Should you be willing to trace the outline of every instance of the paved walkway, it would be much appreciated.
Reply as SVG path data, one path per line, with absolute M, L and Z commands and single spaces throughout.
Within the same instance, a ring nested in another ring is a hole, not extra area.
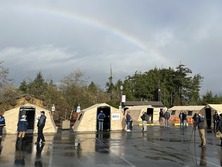
M 221 142 L 214 137 L 214 133 L 210 132 L 207 133 L 207 148 L 203 149 L 199 147 L 200 141 L 198 131 L 193 131 L 192 126 L 182 130 L 178 127 L 165 128 L 155 127 L 148 127 L 148 132 L 144 133 L 140 132 L 140 127 L 136 126 L 132 132 L 118 131 L 95 133 L 92 132 L 88 133 L 75 133 L 71 130 L 60 130 L 55 134 L 45 134 L 46 142 L 44 145 L 34 145 L 37 135 L 27 135 L 23 141 L 22 145 L 16 144 L 16 135 L 3 135 L 1 142 L 0 166 L 3 167 L 24 166 L 31 167 L 81 167 L 142 167 L 148 166 L 155 167 L 192 167 L 197 166 L 220 167 L 222 162 L 222 148 L 216 145 Z

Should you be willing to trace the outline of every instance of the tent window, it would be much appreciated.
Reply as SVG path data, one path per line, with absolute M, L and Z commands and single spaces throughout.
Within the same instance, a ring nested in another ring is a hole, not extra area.
M 177 110 L 173 110 L 171 113 L 171 115 L 175 115 L 176 111 Z
M 82 114 L 80 114 L 78 120 L 78 121 L 81 120 Z
M 193 112 L 194 111 L 188 111 L 188 116 L 192 116 Z

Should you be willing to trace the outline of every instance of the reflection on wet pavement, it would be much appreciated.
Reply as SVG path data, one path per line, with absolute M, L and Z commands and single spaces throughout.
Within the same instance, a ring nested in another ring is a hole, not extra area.
M 97 166 L 131 167 L 135 166 L 138 167 L 151 166 L 160 167 L 164 166 L 177 167 L 185 167 L 204 166 L 217 167 L 222 165 L 222 148 L 216 145 L 220 142 L 214 137 L 214 133 L 207 132 L 207 148 L 203 149 L 197 146 L 200 144 L 199 134 L 190 127 L 186 129 L 181 129 L 177 127 L 167 128 L 168 129 L 157 127 L 148 127 L 148 132 L 143 134 L 140 130 L 140 127 L 134 127 L 133 131 L 128 133 L 124 131 L 102 132 L 77 133 L 71 130 L 60 130 L 55 134 L 45 134 L 46 143 L 37 145 L 33 144 L 36 140 L 37 136 L 32 134 L 27 134 L 23 140 L 24 141 L 16 141 L 17 137 L 16 135 L 8 134 L 0 138 L 0 166 L 5 167 L 21 166 L 36 167 L 58 167 L 63 166 L 67 167 L 72 166 L 90 167 Z

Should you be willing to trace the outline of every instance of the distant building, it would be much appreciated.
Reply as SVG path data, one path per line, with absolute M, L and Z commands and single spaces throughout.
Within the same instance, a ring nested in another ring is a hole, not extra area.
M 165 107 L 161 101 L 126 101 L 124 104 L 124 108 L 135 106 L 151 105 L 152 107 L 161 108 Z

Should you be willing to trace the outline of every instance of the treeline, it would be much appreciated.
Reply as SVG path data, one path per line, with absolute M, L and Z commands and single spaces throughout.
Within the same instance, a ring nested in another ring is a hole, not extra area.
M 45 80 L 41 72 L 38 72 L 33 80 L 23 80 L 18 87 L 14 86 L 12 80 L 8 79 L 9 70 L 4 67 L 0 61 L 0 114 L 16 105 L 16 100 L 23 95 L 32 96 L 37 98 L 43 101 L 47 109 L 51 110 L 52 105 L 54 104 L 56 108 L 55 117 L 58 118 L 68 115 L 73 111 L 75 111 L 78 105 L 83 109 L 95 104 L 104 102 L 118 108 L 120 104 L 120 95 L 122 94 L 126 95 L 127 101 L 162 101 L 165 106 L 170 107 L 177 105 L 204 105 L 208 103 L 222 103 L 222 97 L 215 95 L 210 91 L 206 93 L 207 94 L 200 98 L 200 88 L 204 78 L 199 74 L 193 75 L 191 70 L 186 66 L 181 64 L 174 69 L 172 68 L 155 68 L 145 72 L 136 72 L 132 76 L 128 76 L 123 80 L 119 80 L 115 83 L 113 83 L 113 79 L 110 75 L 106 84 L 106 90 L 104 90 L 98 85 L 93 82 L 89 84 L 83 72 L 79 70 L 76 70 L 65 76 L 61 82 L 56 84 L 53 80 Z M 120 89 L 122 85 L 123 90 Z
M 91 84 L 87 85 L 85 80 L 83 78 L 84 74 L 78 70 L 70 73 L 69 75 L 65 76 L 61 83 L 56 84 L 51 80 L 48 81 L 44 79 L 42 73 L 38 72 L 33 80 L 27 81 L 25 80 L 21 82 L 19 87 L 17 88 L 11 84 L 6 84 L 1 88 L 0 95 L 0 114 L 16 105 L 16 100 L 21 97 L 27 96 L 31 96 L 39 99 L 43 101 L 44 107 L 50 110 L 54 103 L 56 109 L 54 117 L 55 119 L 64 118 L 69 118 L 70 114 L 74 111 L 76 111 L 77 106 L 80 105 L 82 109 L 90 106 L 96 103 L 100 103 L 108 101 L 107 94 L 97 85 L 92 82 Z

